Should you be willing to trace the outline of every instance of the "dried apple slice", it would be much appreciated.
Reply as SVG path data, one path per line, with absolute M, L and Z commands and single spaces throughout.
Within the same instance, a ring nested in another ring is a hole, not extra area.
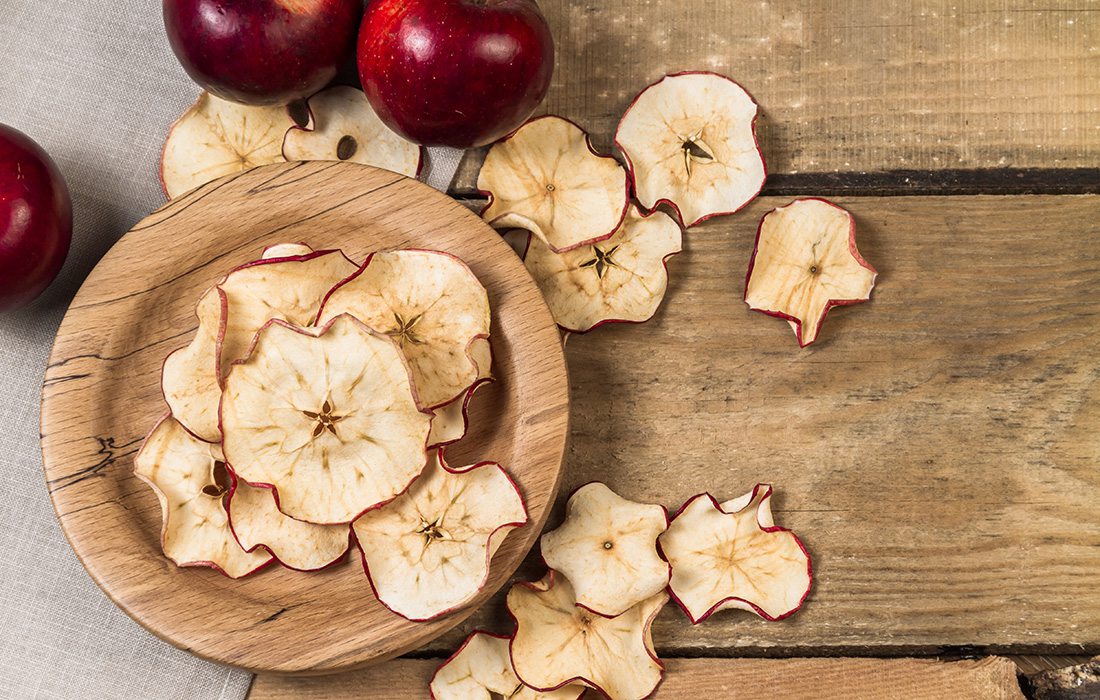
M 717 611 L 732 608 L 748 610 L 768 620 L 778 620 L 793 614 L 802 604 L 811 589 L 812 569 L 808 553 L 798 538 L 787 529 L 775 526 L 770 507 L 771 485 L 758 484 L 750 493 L 720 505 L 709 493 L 699 494 L 686 503 L 659 540 L 660 547 L 673 568 L 669 589 L 673 597 L 695 625 Z
M 496 635 L 482 631 L 476 631 L 469 635 L 458 650 L 436 670 L 429 685 L 432 700 L 492 700 L 502 698 L 506 700 L 577 700 L 585 691 L 584 686 L 568 686 L 548 693 L 534 690 L 523 684 L 512 669 L 509 651 L 510 637 Z
M 220 442 L 217 411 L 222 391 L 218 379 L 217 349 L 225 303 L 225 294 L 215 286 L 204 293 L 197 307 L 198 329 L 190 344 L 169 354 L 162 368 L 162 393 L 171 411 L 183 427 L 199 439 L 209 442 Z
M 269 260 L 279 258 L 295 257 L 308 255 L 314 252 L 311 247 L 303 243 L 283 243 L 273 245 L 264 249 L 261 258 L 263 260 Z
M 758 106 L 742 87 L 726 77 L 712 73 L 693 72 L 667 76 L 641 92 L 623 116 L 614 139 L 626 158 L 638 201 L 645 210 L 652 210 L 664 202 L 674 208 L 685 227 L 691 227 L 709 218 L 738 211 L 758 195 L 766 179 L 766 167 L 756 139 L 754 124 Z
M 667 512 L 663 506 L 637 503 L 620 497 L 603 483 L 593 482 L 578 489 L 568 500 L 565 522 L 557 529 L 543 534 L 540 541 L 542 555 L 548 567 L 565 575 L 573 586 L 577 604 L 605 617 L 613 617 L 664 590 L 669 582 L 670 571 L 668 563 L 661 558 L 656 548 L 657 538 L 668 526 Z
M 284 566 L 301 571 L 313 571 L 328 567 L 342 560 L 350 547 L 350 527 L 346 525 L 320 525 L 293 519 L 280 512 L 271 489 L 252 486 L 240 479 L 234 479 L 226 505 L 233 533 L 241 547 L 250 552 L 261 549 L 268 551 Z
M 404 494 L 382 508 L 366 513 L 352 524 L 363 557 L 364 567 L 377 599 L 391 611 L 414 622 L 432 619 L 464 606 L 482 589 L 488 577 L 491 558 L 510 530 L 527 523 L 526 510 L 517 486 L 499 464 L 485 462 L 462 468 L 450 468 L 439 451 L 432 451 L 425 471 Z
M 487 155 L 478 178 L 478 186 L 489 198 L 489 203 L 482 213 L 483 218 L 496 228 L 522 228 L 530 231 L 555 252 L 562 252 L 607 239 L 616 231 L 625 216 L 629 202 L 627 174 L 614 158 L 598 154 L 592 147 L 586 133 L 574 123 L 556 116 L 546 116 L 529 121 L 513 134 L 494 145 Z
M 420 410 L 403 355 L 392 339 L 377 333 L 350 316 L 339 316 L 321 329 L 301 329 L 275 319 L 260 330 L 248 358 L 236 362 L 226 378 L 220 413 L 225 456 L 238 477 L 254 485 L 271 486 L 275 491 L 279 510 L 293 518 L 319 524 L 345 523 L 401 494 L 423 469 L 431 415 Z
M 869 300 L 878 273 L 860 254 L 856 246 L 854 220 L 847 211 L 827 201 L 818 199 L 801 199 L 767 213 L 761 221 L 746 280 L 745 301 L 751 309 L 789 320 L 801 348 L 815 342 L 827 314 L 832 307 L 855 304 Z
M 619 229 L 608 240 L 563 253 L 556 253 L 532 235 L 524 262 L 543 294 L 556 321 L 564 330 L 582 333 L 609 322 L 643 322 L 653 316 L 664 297 L 668 281 L 666 260 L 681 250 L 681 229 L 671 218 L 660 211 L 644 217 L 633 205 Z
M 668 600 L 666 592 L 659 593 L 613 618 L 602 617 L 576 605 L 573 590 L 568 580 L 555 576 L 552 570 L 541 582 L 515 584 L 507 595 L 507 608 L 516 621 L 516 630 L 511 645 L 511 657 L 515 674 L 527 685 L 545 692 L 573 684 L 579 684 L 598 690 L 613 700 L 639 700 L 653 693 L 661 679 L 663 667 L 654 650 L 650 630 L 653 619 Z
M 360 89 L 346 86 L 335 86 L 310 97 L 308 103 L 311 119 L 305 128 L 297 126 L 287 131 L 282 149 L 283 156 L 290 161 L 329 160 L 348 161 L 382 168 L 411 177 L 416 177 L 421 167 L 420 147 L 402 138 L 388 128 L 379 118 Z
M 450 254 L 423 250 L 397 250 L 373 254 L 358 270 L 329 293 L 318 317 L 319 324 L 344 313 L 353 315 L 371 328 L 395 338 L 407 358 L 419 398 L 425 407 L 438 408 L 464 395 L 478 379 L 479 370 L 474 353 L 480 340 L 488 338 L 490 330 L 490 310 L 487 292 L 467 265 Z
M 285 107 L 246 106 L 226 101 L 204 92 L 171 128 L 164 146 L 161 161 L 161 179 L 166 196 L 170 199 L 215 179 L 259 166 L 283 161 L 282 146 L 284 136 L 294 123 Z
M 163 517 L 161 537 L 162 548 L 166 556 L 179 566 L 205 566 L 213 568 L 233 579 L 253 573 L 273 560 L 268 552 L 246 552 L 234 539 L 223 503 L 223 497 L 229 485 L 229 477 L 218 446 L 196 439 L 169 415 L 160 420 L 146 439 L 134 461 L 134 474 L 150 486 L 158 497 Z
M 493 381 L 492 370 L 492 351 L 488 338 L 477 338 L 470 346 L 469 355 L 477 365 L 478 373 L 475 382 L 463 395 L 447 404 L 434 410 L 431 431 L 429 437 L 429 446 L 433 448 L 449 445 L 463 438 L 468 430 L 468 408 L 476 391 L 484 385 Z

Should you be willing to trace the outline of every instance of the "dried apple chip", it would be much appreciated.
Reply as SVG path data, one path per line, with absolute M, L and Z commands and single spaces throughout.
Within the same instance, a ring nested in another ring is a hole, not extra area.
M 758 484 L 750 493 L 720 505 L 709 493 L 700 494 L 688 501 L 674 518 L 668 529 L 659 539 L 659 545 L 673 568 L 669 592 L 695 625 L 717 611 L 732 608 L 751 611 L 768 620 L 778 620 L 793 614 L 802 604 L 811 589 L 812 569 L 808 553 L 798 538 L 788 530 L 774 525 L 770 507 L 771 485 Z
M 322 329 L 301 329 L 278 320 L 268 323 L 257 335 L 250 355 L 234 364 L 226 379 L 220 412 L 225 456 L 238 477 L 254 485 L 267 485 L 275 489 L 279 510 L 293 518 L 319 524 L 346 523 L 402 493 L 424 468 L 430 415 L 420 410 L 403 355 L 392 339 L 377 333 L 350 316 L 338 316 Z
M 666 260 L 681 251 L 681 229 L 671 218 L 660 211 L 644 217 L 631 205 L 628 215 L 614 234 L 605 241 L 562 253 L 556 253 L 532 236 L 524 262 L 543 294 L 557 323 L 569 332 L 584 332 L 608 322 L 643 322 L 652 317 L 663 299 L 668 283 Z
M 584 686 L 569 686 L 550 692 L 542 692 L 531 689 L 520 681 L 512 669 L 509 651 L 510 637 L 494 635 L 483 631 L 474 631 L 461 646 L 434 674 L 430 684 L 432 700 L 493 700 L 499 698 L 507 700 L 577 700 L 585 691 Z
M 215 179 L 259 166 L 283 161 L 282 146 L 284 136 L 294 123 L 285 107 L 248 106 L 226 101 L 204 92 L 171 128 L 164 146 L 161 162 L 161 179 L 166 195 L 170 199 Z
M 350 548 L 350 527 L 346 525 L 320 525 L 293 519 L 279 511 L 274 495 L 270 489 L 252 486 L 240 479 L 235 479 L 226 504 L 233 533 L 241 547 L 250 552 L 261 548 L 269 552 L 284 566 L 301 571 L 313 571 L 338 563 Z
M 662 678 L 663 666 L 654 652 L 650 629 L 653 620 L 669 598 L 663 591 L 619 615 L 608 619 L 577 606 L 570 582 L 551 571 L 541 582 L 515 584 L 507 595 L 507 608 L 516 621 L 516 631 L 511 644 L 511 657 L 515 674 L 527 685 L 545 692 L 573 684 L 580 684 L 597 690 L 613 700 L 639 700 L 653 693 Z
M 420 147 L 402 138 L 388 128 L 378 117 L 361 90 L 346 86 L 335 86 L 310 97 L 308 103 L 311 119 L 306 127 L 295 126 L 286 132 L 282 150 L 283 156 L 289 161 L 331 160 L 348 161 L 386 169 L 410 177 L 416 177 L 421 167 Z
M 543 534 L 540 541 L 542 555 L 548 567 L 565 575 L 573 586 L 577 604 L 603 616 L 612 617 L 663 591 L 669 583 L 669 564 L 661 558 L 656 548 L 657 538 L 668 526 L 667 512 L 663 506 L 637 503 L 620 497 L 603 483 L 593 482 L 578 489 L 568 500 L 565 522 L 557 529 Z
M 391 611 L 414 622 L 433 619 L 465 605 L 481 590 L 488 578 L 491 558 L 510 530 L 526 523 L 527 515 L 519 489 L 499 464 L 485 462 L 457 469 L 447 466 L 440 451 L 432 451 L 425 471 L 404 494 L 385 506 L 365 514 L 352 524 L 363 557 L 364 567 L 378 600 Z
M 479 370 L 475 353 L 480 340 L 488 338 L 490 330 L 490 310 L 487 292 L 466 264 L 450 254 L 423 250 L 398 250 L 373 254 L 358 270 L 329 293 L 318 317 L 319 324 L 344 313 L 353 315 L 368 326 L 395 339 L 407 358 L 422 406 L 438 408 L 465 394 L 478 378 Z
M 490 341 L 486 338 L 477 338 L 471 346 L 469 353 L 478 367 L 478 374 L 474 383 L 463 395 L 447 404 L 434 410 L 429 441 L 429 447 L 442 447 L 456 442 L 464 437 L 469 427 L 468 408 L 476 391 L 486 384 L 493 381 L 491 370 L 492 358 Z
M 161 385 L 165 400 L 173 414 L 184 428 L 200 439 L 209 442 L 220 442 L 220 434 L 217 419 L 217 409 L 221 394 L 218 373 L 217 351 L 225 300 L 225 294 L 215 286 L 204 293 L 197 307 L 198 329 L 190 344 L 169 354 L 163 365 Z
M 878 273 L 860 254 L 856 246 L 854 220 L 847 211 L 829 202 L 818 199 L 801 199 L 767 213 L 760 224 L 746 282 L 745 301 L 752 309 L 788 320 L 794 330 L 801 348 L 815 342 L 827 314 L 832 307 L 855 304 L 869 300 Z
M 245 552 L 233 537 L 223 499 L 229 484 L 229 478 L 219 447 L 197 439 L 186 431 L 170 416 L 166 416 L 155 427 L 145 441 L 135 459 L 135 475 L 150 486 L 156 494 L 160 503 L 163 518 L 161 541 L 164 554 L 179 566 L 209 566 L 232 578 L 238 578 L 252 573 L 270 562 L 273 558 L 266 552 Z
M 664 202 L 674 208 L 685 227 L 691 227 L 711 217 L 736 212 L 757 196 L 766 178 L 765 164 L 756 139 L 754 126 L 758 106 L 742 87 L 728 78 L 713 73 L 693 72 L 667 76 L 641 92 L 623 116 L 614 139 L 626 158 L 638 200 L 644 209 L 652 210 Z
M 562 252 L 606 239 L 614 233 L 625 216 L 629 202 L 627 174 L 614 158 L 598 154 L 592 147 L 586 133 L 571 121 L 555 116 L 532 119 L 513 134 L 494 145 L 487 155 L 478 178 L 478 188 L 489 196 L 489 203 L 482 213 L 483 218 L 496 228 L 522 228 L 530 231 L 553 251 Z

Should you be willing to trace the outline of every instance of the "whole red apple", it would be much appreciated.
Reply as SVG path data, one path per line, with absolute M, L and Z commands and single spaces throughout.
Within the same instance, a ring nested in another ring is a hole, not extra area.
M 491 143 L 521 126 L 547 94 L 554 67 L 554 45 L 549 26 L 534 0 L 370 0 L 364 16 L 358 43 L 358 66 L 364 90 L 377 113 L 390 128 L 416 143 L 467 148 Z
M 324 88 L 336 75 L 341 64 L 351 56 L 361 10 L 361 0 L 163 0 L 163 15 L 168 37 L 174 52 L 188 74 L 204 89 L 222 98 L 246 104 L 264 105 L 283 104 L 312 94 Z
M 38 296 L 56 277 L 63 264 L 70 246 L 72 230 L 72 207 L 68 188 L 59 170 L 46 152 L 27 136 L 10 127 L 0 124 L 0 312 L 23 305 Z

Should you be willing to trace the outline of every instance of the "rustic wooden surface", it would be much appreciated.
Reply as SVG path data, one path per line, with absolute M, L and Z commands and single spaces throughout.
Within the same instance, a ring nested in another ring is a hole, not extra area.
M 819 700 L 826 697 L 859 700 L 1024 700 L 1016 679 L 1015 665 L 1008 659 L 993 657 L 977 661 L 941 662 L 933 660 L 829 659 L 764 660 L 760 659 L 676 659 L 668 661 L 666 675 L 653 700 L 672 700 L 696 697 L 756 700 L 760 698 Z M 429 700 L 427 686 L 439 661 L 400 659 L 364 671 L 323 678 L 297 678 L 261 676 L 255 680 L 248 700 Z M 597 697 L 591 691 L 585 697 Z
M 91 575 L 117 604 L 160 637 L 207 658 L 251 669 L 316 672 L 348 669 L 413 649 L 461 620 L 463 612 L 429 624 L 404 622 L 375 602 L 357 556 L 334 569 L 308 574 L 275 568 L 235 582 L 207 569 L 178 569 L 159 552 L 160 509 L 154 494 L 132 475 L 132 462 L 142 438 L 165 410 L 159 391 L 160 365 L 168 352 L 187 343 L 195 328 L 194 307 L 202 291 L 235 266 L 256 258 L 266 245 L 303 240 L 318 249 L 339 246 L 356 261 L 372 250 L 399 247 L 438 248 L 464 258 L 488 289 L 494 312 L 493 340 L 495 384 L 478 393 L 479 406 L 499 418 L 477 422 L 470 437 L 478 458 L 499 460 L 518 481 L 528 505 L 530 524 L 510 534 L 495 558 L 483 600 L 509 576 L 536 538 L 557 490 L 568 431 L 568 384 L 558 333 L 536 288 L 506 244 L 468 210 L 431 188 L 387 172 L 341 162 L 272 165 L 213 183 L 175 201 L 138 224 L 99 264 L 75 299 L 61 327 L 46 373 L 42 414 L 43 448 L 47 482 L 64 532 Z M 450 461 L 466 465 L 458 450 Z
M 597 146 L 607 151 L 617 121 L 636 93 L 666 73 L 692 69 L 719 71 L 741 82 L 762 107 L 757 129 L 771 175 L 768 187 L 781 195 L 813 184 L 833 192 L 880 188 L 887 184 L 895 191 L 952 190 L 961 174 L 942 171 L 1018 168 L 1006 184 L 1055 191 L 1100 185 L 1100 15 L 1094 0 L 1069 0 L 1054 5 L 1021 0 L 920 0 L 902 3 L 780 0 L 753 2 L 594 2 L 590 0 L 541 0 L 557 39 L 557 70 L 544 110 L 574 119 L 591 132 Z M 475 152 L 468 159 L 456 183 L 457 191 L 470 192 L 481 159 Z M 1027 171 L 1031 169 L 1080 168 L 1092 171 L 1088 177 L 1063 172 L 1054 180 Z M 962 182 L 972 190 L 989 191 L 989 174 L 975 182 L 964 172 Z M 894 171 L 898 177 L 852 178 L 852 173 Z

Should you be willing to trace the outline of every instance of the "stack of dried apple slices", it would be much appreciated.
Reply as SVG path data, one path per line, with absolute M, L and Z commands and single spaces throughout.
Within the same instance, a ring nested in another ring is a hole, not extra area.
M 203 295 L 197 308 L 199 327 L 190 344 L 170 354 L 164 365 L 161 382 L 170 413 L 157 424 L 135 458 L 135 473 L 152 487 L 161 504 L 163 553 L 180 566 L 210 566 L 235 579 L 275 561 L 295 570 L 314 571 L 342 561 L 353 542 L 359 546 L 368 582 L 383 606 L 411 620 L 429 620 L 466 605 L 486 583 L 491 559 L 509 531 L 528 522 L 520 490 L 500 465 L 487 462 L 461 467 L 447 465 L 442 447 L 463 437 L 468 427 L 466 409 L 476 388 L 491 380 L 490 308 L 487 292 L 464 262 L 446 253 L 424 250 L 379 251 L 358 266 L 337 250 L 314 251 L 303 244 L 283 244 L 265 250 L 261 258 L 233 269 Z
M 770 621 L 785 618 L 801 607 L 811 589 L 812 569 L 807 551 L 794 533 L 775 525 L 770 509 L 771 487 L 761 483 L 744 496 L 721 504 L 707 492 L 690 499 L 670 521 L 665 507 L 633 502 L 618 496 L 602 483 L 594 482 L 577 489 L 569 499 L 564 524 L 541 537 L 541 553 L 550 571 L 540 581 L 516 583 L 507 595 L 507 607 L 516 624 L 511 637 L 476 630 L 433 676 L 430 689 L 435 700 L 488 697 L 493 693 L 510 698 L 577 698 L 589 687 L 614 700 L 639 700 L 653 694 L 663 677 L 663 666 L 655 651 L 651 630 L 653 621 L 671 597 L 696 625 L 723 608 L 742 608 Z

